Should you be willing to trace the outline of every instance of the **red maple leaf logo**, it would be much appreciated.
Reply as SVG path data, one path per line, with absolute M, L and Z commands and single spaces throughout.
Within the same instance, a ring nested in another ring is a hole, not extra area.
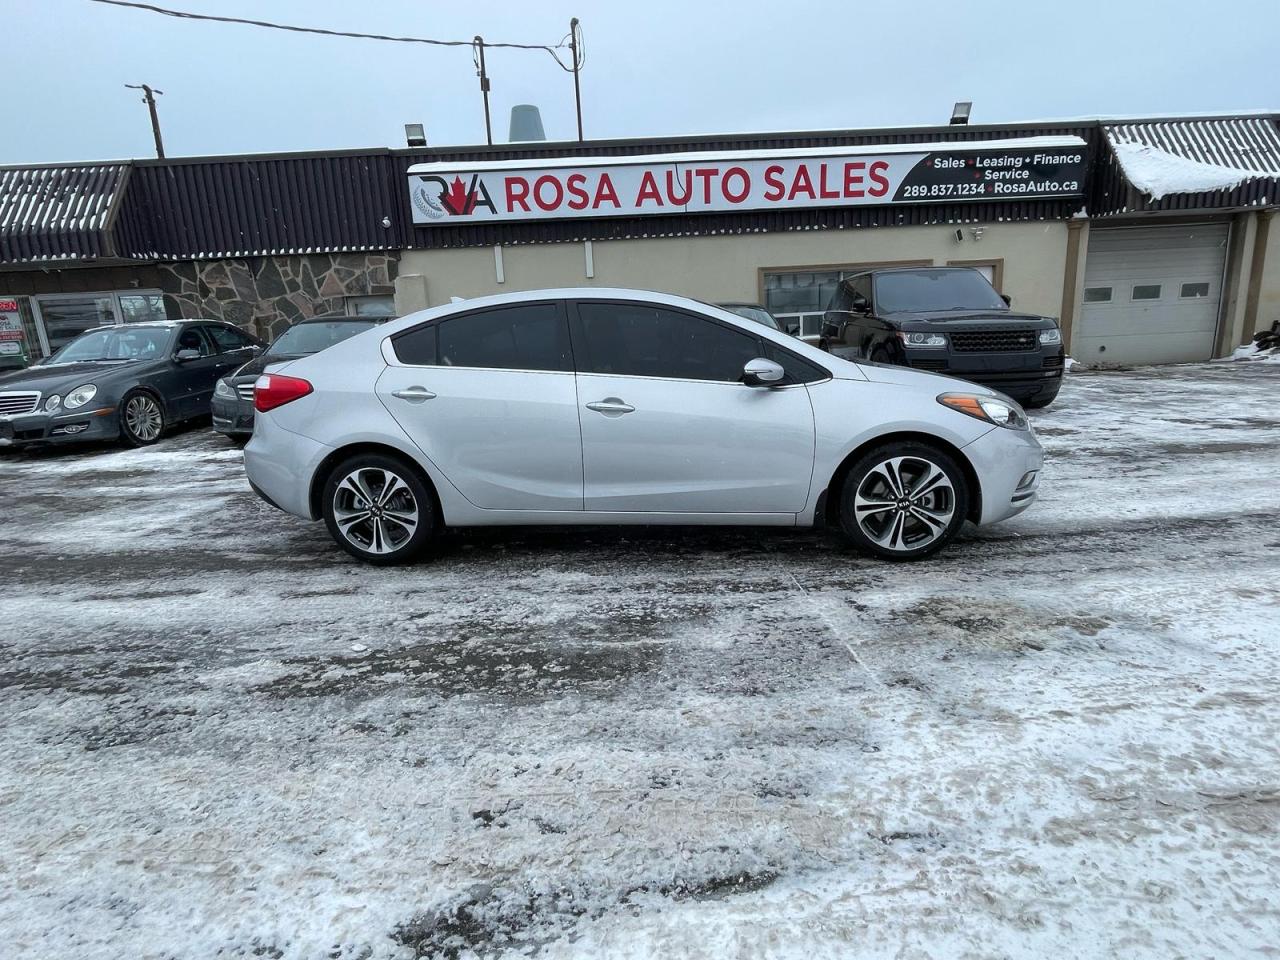
M 465 187 L 460 177 L 455 177 L 448 191 L 440 193 L 440 200 L 450 215 L 463 215 L 473 213 L 475 202 L 475 191 L 468 192 Z

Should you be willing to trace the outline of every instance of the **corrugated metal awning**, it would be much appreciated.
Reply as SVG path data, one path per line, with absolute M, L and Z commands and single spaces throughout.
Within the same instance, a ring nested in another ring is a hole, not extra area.
M 1107 202 L 1090 204 L 1092 215 L 1138 211 L 1213 209 L 1273 205 L 1280 201 L 1280 130 L 1272 116 L 1228 117 L 1103 123 L 1103 131 L 1108 150 L 1108 170 L 1097 186 L 1108 194 Z
M 115 216 L 128 181 L 130 166 L 128 162 L 55 166 L 31 166 L 0 168 L 0 263 L 69 260 L 114 256 L 115 252 L 112 234 Z

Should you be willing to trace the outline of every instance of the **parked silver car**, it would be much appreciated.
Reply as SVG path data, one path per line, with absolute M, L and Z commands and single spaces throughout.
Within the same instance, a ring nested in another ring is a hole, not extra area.
M 445 526 L 556 524 L 725 524 L 800 526 L 829 522 L 867 553 L 898 560 L 927 557 L 950 541 L 966 519 L 988 525 L 1024 510 L 1036 496 L 1043 454 L 1018 404 L 984 387 L 913 370 L 841 360 L 782 333 L 707 304 L 654 292 L 589 288 L 535 291 L 457 302 L 401 318 L 317 354 L 270 369 L 255 384 L 257 423 L 244 459 L 250 484 L 268 502 L 298 517 L 324 520 L 337 543 L 357 558 L 384 565 L 412 559 Z

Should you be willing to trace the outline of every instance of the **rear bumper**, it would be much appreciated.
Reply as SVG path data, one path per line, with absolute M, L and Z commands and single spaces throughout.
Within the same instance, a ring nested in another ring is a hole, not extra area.
M 1031 430 L 1019 430 L 997 427 L 962 448 L 978 475 L 982 502 L 978 525 L 995 523 L 1021 513 L 1034 502 L 1038 493 L 1044 458 L 1043 449 Z
M 264 501 L 286 512 L 305 519 L 314 520 L 310 502 L 311 481 L 320 464 L 333 448 L 280 427 L 268 414 L 257 419 L 252 437 L 245 448 L 244 457 L 245 471 L 251 487 Z
M 117 409 L 113 406 L 84 411 L 62 412 L 51 414 L 41 412 L 11 417 L 0 417 L 0 447 L 17 447 L 32 444 L 112 440 L 118 438 L 120 430 Z

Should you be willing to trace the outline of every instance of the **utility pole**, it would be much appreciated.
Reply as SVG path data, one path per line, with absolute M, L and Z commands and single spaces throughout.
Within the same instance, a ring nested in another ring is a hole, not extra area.
M 490 84 L 485 68 L 485 56 L 484 52 L 485 46 L 483 39 L 478 34 L 473 40 L 478 52 L 478 75 L 480 79 L 480 87 L 483 96 L 487 144 L 491 146 L 493 143 L 491 129 L 490 109 L 489 98 Z
M 579 20 L 575 16 L 570 23 L 570 49 L 573 60 L 573 70 L 574 90 L 577 124 L 577 139 L 581 143 L 584 138 L 583 134 L 582 113 L 580 91 L 580 65 L 578 40 Z
M 163 159 L 165 156 L 161 134 L 155 98 L 156 94 L 163 95 L 163 91 L 155 90 L 146 84 L 135 85 L 125 84 L 127 88 L 144 90 L 144 102 L 148 105 L 156 152 L 158 158 Z

